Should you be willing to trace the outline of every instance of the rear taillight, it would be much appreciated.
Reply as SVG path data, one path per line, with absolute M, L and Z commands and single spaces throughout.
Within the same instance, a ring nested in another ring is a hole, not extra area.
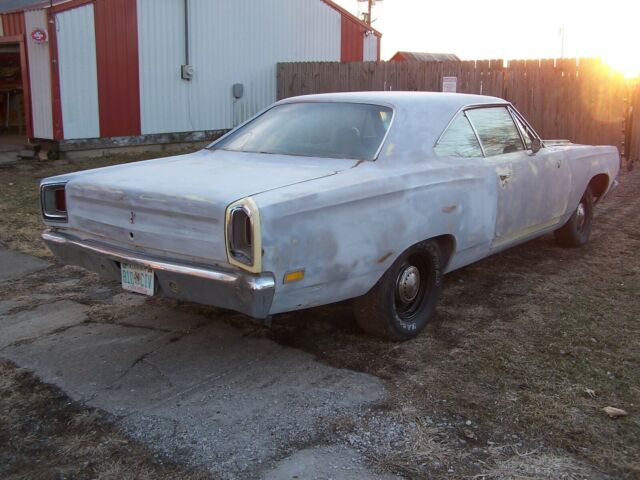
M 43 184 L 41 187 L 41 202 L 42 214 L 45 219 L 51 221 L 67 221 L 67 212 L 65 184 Z
M 260 218 L 260 213 L 258 208 L 252 198 L 248 197 L 231 204 L 227 209 L 226 214 L 226 247 L 228 259 L 230 264 L 251 272 L 257 273 L 262 271 L 262 250 Z
M 252 232 L 252 222 L 249 211 L 241 206 L 231 208 L 229 219 L 228 232 L 228 247 L 230 255 L 236 260 L 249 266 L 253 265 Z
M 56 189 L 55 192 L 55 206 L 57 211 L 66 213 L 66 199 L 65 190 L 66 189 L 62 188 L 60 189 Z

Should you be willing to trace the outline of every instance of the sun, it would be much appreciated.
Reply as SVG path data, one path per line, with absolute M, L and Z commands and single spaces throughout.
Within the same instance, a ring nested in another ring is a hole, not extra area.
M 629 79 L 640 78 L 640 58 L 630 55 L 616 54 L 604 55 L 602 60 L 611 67 L 623 74 L 625 78 Z

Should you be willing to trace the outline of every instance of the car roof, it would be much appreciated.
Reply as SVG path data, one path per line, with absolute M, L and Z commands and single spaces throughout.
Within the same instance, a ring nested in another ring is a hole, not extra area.
M 449 110 L 455 112 L 468 105 L 485 104 L 508 104 L 506 100 L 496 97 L 482 95 L 455 93 L 406 91 L 376 91 L 372 92 L 347 92 L 306 95 L 287 98 L 278 103 L 291 103 L 308 101 L 329 102 L 348 102 L 384 104 L 396 106 L 408 107 L 427 104 L 440 110 Z
M 420 151 L 429 156 L 433 156 L 433 148 L 437 140 L 457 112 L 466 107 L 478 105 L 509 105 L 508 101 L 497 97 L 468 94 L 433 92 L 384 91 L 380 92 L 357 92 L 318 94 L 293 97 L 283 100 L 277 103 L 324 102 L 341 102 L 365 103 L 392 107 L 396 113 L 394 123 L 388 136 L 386 144 L 393 144 L 395 156 L 413 153 Z

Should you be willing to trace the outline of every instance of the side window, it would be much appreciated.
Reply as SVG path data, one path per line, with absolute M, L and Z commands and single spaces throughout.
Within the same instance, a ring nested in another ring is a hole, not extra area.
M 531 150 L 533 137 L 529 130 L 520 119 L 517 114 L 512 114 L 514 120 L 525 142 L 525 146 L 527 150 Z
M 472 157 L 482 157 L 483 153 L 477 138 L 467 118 L 464 113 L 459 113 L 441 137 L 434 150 L 437 156 Z
M 489 107 L 472 109 L 466 112 L 469 119 L 477 132 L 485 152 L 485 156 L 492 156 L 524 150 L 524 146 L 522 140 L 514 122 L 506 107 Z

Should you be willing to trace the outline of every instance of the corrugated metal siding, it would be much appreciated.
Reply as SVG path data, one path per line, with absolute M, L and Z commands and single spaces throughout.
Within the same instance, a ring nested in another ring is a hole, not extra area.
M 49 42 L 41 44 L 34 42 L 31 38 L 27 38 L 27 45 L 31 102 L 33 134 L 34 138 L 53 139 L 52 101 L 51 88 L 51 76 Z M 37 28 L 47 31 L 47 15 L 44 9 L 25 12 L 25 21 L 26 31 L 30 32 Z
M 364 35 L 363 46 L 363 61 L 378 61 L 378 44 L 379 40 L 377 36 L 373 34 Z
M 24 12 L 17 12 L 13 13 L 2 14 L 3 36 L 13 36 L 20 35 L 24 34 L 25 30 L 24 23 Z
M 96 60 L 96 50 L 94 20 L 94 7 L 92 3 L 56 14 L 56 22 L 61 103 L 64 135 L 65 139 L 94 138 L 100 136 Z
M 142 134 L 230 128 L 269 105 L 276 99 L 276 63 L 290 61 L 338 61 L 340 57 L 340 44 L 341 15 L 319 0 L 220 0 L 213 2 L 206 0 L 190 0 L 190 61 L 195 69 L 194 79 L 189 82 L 180 79 L 180 65 L 185 62 L 183 0 L 138 0 L 138 27 L 140 59 L 140 86 Z M 235 104 L 231 93 L 233 83 L 244 83 L 244 97 Z
M 363 62 L 365 28 L 359 23 L 344 15 L 341 18 L 341 62 Z
M 95 7 L 96 58 L 97 62 L 100 128 L 100 135 L 104 137 L 140 135 L 140 104 L 136 0 L 96 0 Z

